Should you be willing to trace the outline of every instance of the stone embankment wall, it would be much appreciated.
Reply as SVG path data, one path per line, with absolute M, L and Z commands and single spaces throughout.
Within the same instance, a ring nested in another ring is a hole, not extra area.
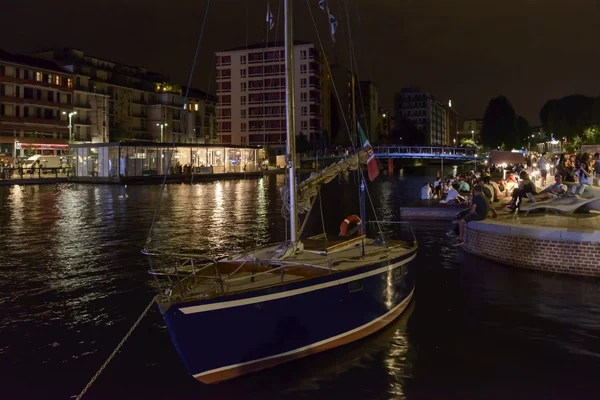
M 556 229 L 545 227 L 500 224 L 487 222 L 470 222 L 467 227 L 464 249 L 470 253 L 501 263 L 512 266 L 558 273 L 589 276 L 600 276 L 600 232 L 581 232 L 563 229 Z

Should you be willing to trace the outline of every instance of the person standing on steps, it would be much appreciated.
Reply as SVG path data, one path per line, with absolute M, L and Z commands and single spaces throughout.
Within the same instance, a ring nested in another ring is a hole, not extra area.
M 542 187 L 546 186 L 546 179 L 548 171 L 548 165 L 549 163 L 546 157 L 546 152 L 543 152 L 539 160 L 539 165 L 541 181 L 541 185 Z

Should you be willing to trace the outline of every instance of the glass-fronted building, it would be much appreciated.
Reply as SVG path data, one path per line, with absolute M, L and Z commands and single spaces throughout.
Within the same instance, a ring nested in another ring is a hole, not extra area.
M 89 178 L 87 177 L 114 179 L 134 177 L 165 175 L 165 170 L 168 175 L 240 173 L 260 171 L 264 158 L 263 148 L 257 147 L 192 144 L 178 144 L 174 147 L 170 144 L 150 142 L 119 142 L 117 143 L 86 143 L 69 145 L 73 155 L 74 171 L 75 178 Z

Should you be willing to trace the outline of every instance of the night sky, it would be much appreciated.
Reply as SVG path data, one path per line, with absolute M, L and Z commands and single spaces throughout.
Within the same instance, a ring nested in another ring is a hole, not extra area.
M 414 85 L 431 92 L 444 102 L 450 99 L 462 118 L 481 118 L 490 98 L 502 94 L 510 99 L 518 113 L 528 118 L 533 125 L 539 123 L 538 113 L 545 100 L 575 93 L 600 95 L 600 54 L 597 43 L 600 38 L 600 7 L 597 0 L 505 0 L 498 2 L 487 0 L 348 0 L 351 25 L 361 80 L 372 79 L 380 88 L 380 102 L 389 108 L 393 106 L 393 94 L 403 86 Z M 75 47 L 95 56 L 133 65 L 141 65 L 166 74 L 179 83 L 186 83 L 207 0 L 108 0 L 98 1 L 64 0 L 58 3 L 44 0 L 4 0 L 0 28 L 0 47 L 8 51 L 28 54 L 47 47 Z M 263 41 L 266 36 L 265 12 L 267 0 L 212 0 L 200 56 L 200 64 L 194 75 L 193 85 L 208 90 L 214 62 L 213 53 L 218 50 Z M 340 23 L 335 50 L 341 62 L 348 59 L 347 21 L 343 5 L 345 0 L 332 0 L 329 5 Z M 304 0 L 295 0 L 295 39 L 315 40 L 315 32 Z M 317 6 L 318 0 L 309 0 L 328 52 L 334 48 L 328 35 L 326 17 Z M 279 24 L 269 35 L 269 41 L 283 32 L 283 15 Z M 281 0 L 270 0 L 270 4 L 276 19 Z

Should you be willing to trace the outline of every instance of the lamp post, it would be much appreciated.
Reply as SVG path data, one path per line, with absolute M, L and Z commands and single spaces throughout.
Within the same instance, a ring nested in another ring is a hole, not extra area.
M 471 130 L 472 138 L 472 140 L 475 144 L 474 137 L 474 130 Z
M 69 126 L 68 124 L 69 132 L 69 139 L 72 143 L 73 140 L 72 123 L 72 117 L 78 113 L 75 111 L 67 113 L 66 111 L 63 111 L 62 114 L 67 115 L 68 115 L 69 121 Z
M 21 144 L 17 139 L 15 142 L 13 157 L 13 168 L 15 168 L 17 167 L 18 159 L 18 150 L 22 149 L 21 148 Z
M 168 126 L 168 124 L 164 123 L 158 123 L 155 125 L 160 126 L 160 142 L 163 143 L 164 141 L 164 127 Z

